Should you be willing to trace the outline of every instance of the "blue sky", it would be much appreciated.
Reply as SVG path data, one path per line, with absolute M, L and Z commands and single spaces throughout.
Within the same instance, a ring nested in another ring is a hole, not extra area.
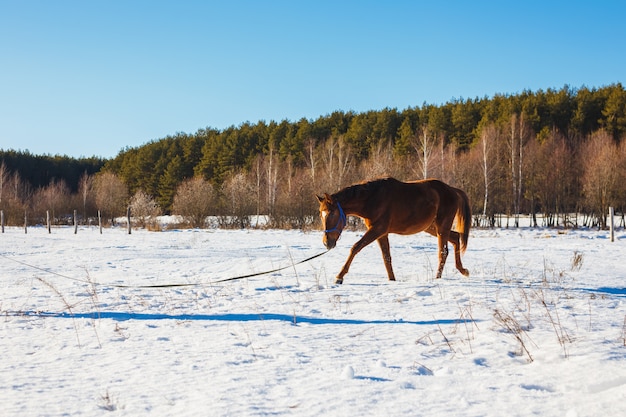
M 121 150 L 181 132 L 192 133 L 207 126 L 221 129 L 246 122 L 314 119 L 337 110 L 365 111 L 446 103 L 454 98 L 490 97 L 495 94 L 564 87 L 599 87 L 626 80 L 626 1 L 324 1 L 154 1 L 35 1 L 0 0 L 0 149 L 28 150 L 35 154 L 114 157 Z

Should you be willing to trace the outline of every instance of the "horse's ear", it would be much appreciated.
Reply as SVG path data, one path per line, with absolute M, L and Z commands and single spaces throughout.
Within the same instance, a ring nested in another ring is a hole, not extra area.
M 332 198 L 328 193 L 324 193 L 323 197 L 318 195 L 317 194 L 317 198 L 320 203 L 325 202 L 327 202 L 332 203 L 333 199 Z

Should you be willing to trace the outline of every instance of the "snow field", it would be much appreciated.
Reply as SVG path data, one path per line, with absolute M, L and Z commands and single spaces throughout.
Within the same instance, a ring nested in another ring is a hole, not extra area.
M 56 229 L 49 235 L 46 230 L 9 228 L 0 236 L 2 272 L 0 276 L 0 402 L 5 416 L 175 415 L 179 416 L 350 415 L 464 416 L 539 415 L 570 416 L 621 415 L 626 413 L 626 271 L 623 261 L 626 233 L 618 232 L 616 242 L 610 243 L 605 232 L 538 229 L 474 230 L 462 261 L 472 274 L 466 279 L 457 272 L 450 256 L 442 279 L 435 281 L 437 240 L 426 234 L 390 237 L 397 282 L 388 282 L 378 246 L 371 245 L 358 254 L 342 286 L 332 284 L 359 232 L 345 232 L 336 248 L 323 256 L 279 272 L 225 283 L 213 283 L 221 279 L 264 271 L 291 264 L 323 251 L 320 232 L 192 230 L 160 232 L 107 230 L 101 236 L 96 229 Z M 141 288 L 141 285 L 190 284 L 172 288 Z

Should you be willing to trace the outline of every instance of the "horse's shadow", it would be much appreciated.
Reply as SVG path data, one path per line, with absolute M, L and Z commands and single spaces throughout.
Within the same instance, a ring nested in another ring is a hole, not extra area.
M 596 294 L 606 294 L 618 297 L 626 297 L 626 288 L 608 287 L 601 287 L 596 289 L 590 288 L 583 288 L 582 291 L 583 291 Z
M 214 321 L 237 322 L 272 321 L 280 321 L 292 324 L 331 325 L 378 325 L 399 324 L 422 325 L 451 325 L 472 321 L 461 319 L 447 319 L 416 321 L 394 320 L 367 320 L 336 318 L 328 318 L 270 313 L 254 313 L 202 314 L 175 314 L 143 313 L 98 311 L 82 313 L 58 312 L 24 311 L 12 313 L 13 316 L 21 316 L 47 318 L 57 318 L 88 319 L 92 320 L 105 319 L 117 321 L 127 321 L 131 320 L 144 321 L 172 320 L 183 321 Z

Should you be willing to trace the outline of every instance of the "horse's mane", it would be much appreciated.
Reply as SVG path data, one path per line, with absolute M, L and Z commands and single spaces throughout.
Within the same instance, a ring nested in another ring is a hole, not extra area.
M 390 177 L 385 177 L 367 181 L 366 181 L 349 186 L 342 189 L 332 196 L 343 201 L 363 198 L 371 195 L 390 181 L 398 181 L 394 178 Z

